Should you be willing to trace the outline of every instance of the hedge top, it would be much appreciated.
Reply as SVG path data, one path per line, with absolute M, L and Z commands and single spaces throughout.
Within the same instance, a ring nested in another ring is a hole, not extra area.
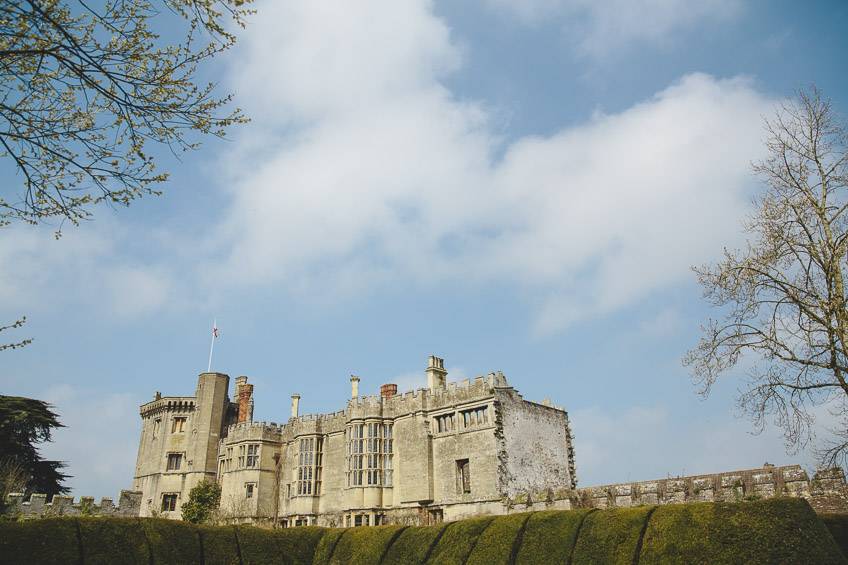
M 237 565 L 260 564 L 302 565 L 345 564 L 472 564 L 601 563 L 643 564 L 662 563 L 783 563 L 848 564 L 847 560 L 824 523 L 803 499 L 774 499 L 743 503 L 704 503 L 606 510 L 551 511 L 478 518 L 426 527 L 396 526 L 338 529 L 312 527 L 266 530 L 245 526 L 201 526 L 161 519 L 119 518 L 52 518 L 19 522 L 0 522 L 0 561 L 6 563 L 83 564 L 118 563 L 129 565 L 171 564 Z M 828 519 L 831 530 L 848 536 L 848 520 Z

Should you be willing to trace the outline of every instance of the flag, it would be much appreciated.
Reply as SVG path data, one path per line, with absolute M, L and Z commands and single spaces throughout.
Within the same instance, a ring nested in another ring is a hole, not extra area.
M 213 339 L 218 337 L 217 328 L 217 324 L 216 320 L 213 324 Z

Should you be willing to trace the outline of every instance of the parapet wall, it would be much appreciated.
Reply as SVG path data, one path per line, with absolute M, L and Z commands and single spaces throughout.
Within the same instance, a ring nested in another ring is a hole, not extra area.
M 693 502 L 735 502 L 784 497 L 805 498 L 817 513 L 848 513 L 848 484 L 842 469 L 838 467 L 819 469 L 811 481 L 806 472 L 798 465 L 776 467 L 771 465 L 756 469 L 701 475 L 597 486 L 551 492 L 521 494 L 508 500 L 509 512 L 532 510 L 590 508 L 626 508 L 644 506 L 678 504 Z
M 101 498 L 100 504 L 94 504 L 94 497 L 80 497 L 79 503 L 74 504 L 74 497 L 66 495 L 55 495 L 50 503 L 46 503 L 46 494 L 33 494 L 28 502 L 24 502 L 24 495 L 19 493 L 9 494 L 2 515 L 9 517 L 25 519 L 64 516 L 135 517 L 139 515 L 142 498 L 142 492 L 136 491 L 121 490 L 118 505 L 114 505 L 113 498 L 109 497 Z

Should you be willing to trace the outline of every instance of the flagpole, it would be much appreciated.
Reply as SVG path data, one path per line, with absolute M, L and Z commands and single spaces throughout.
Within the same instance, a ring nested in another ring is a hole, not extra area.
M 209 362 L 207 372 L 211 372 L 211 362 L 215 339 L 217 337 L 216 333 L 217 327 L 217 318 L 215 318 L 213 324 L 213 332 L 211 345 L 210 350 Z

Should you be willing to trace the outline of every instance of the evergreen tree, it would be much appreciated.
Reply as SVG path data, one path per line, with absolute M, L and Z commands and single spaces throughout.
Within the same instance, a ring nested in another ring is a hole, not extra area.
M 16 473 L 2 473 L 0 491 L 6 490 L 6 482 L 13 480 L 23 482 L 25 494 L 40 493 L 48 495 L 48 500 L 55 494 L 65 493 L 70 490 L 61 483 L 70 476 L 59 471 L 66 466 L 63 462 L 42 459 L 36 444 L 51 441 L 51 433 L 54 428 L 64 427 L 58 420 L 58 415 L 51 410 L 52 406 L 44 401 L 20 397 L 0 395 L 0 456 L 3 469 L 17 469 Z

